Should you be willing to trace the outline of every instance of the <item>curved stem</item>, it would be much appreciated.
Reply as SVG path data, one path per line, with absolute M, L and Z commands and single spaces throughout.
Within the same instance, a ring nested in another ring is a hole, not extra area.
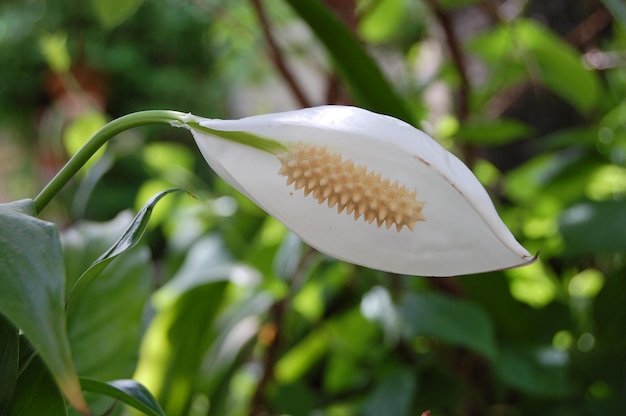
M 180 123 L 184 122 L 185 113 L 167 110 L 148 110 L 134 113 L 121 117 L 110 122 L 93 135 L 89 140 L 61 169 L 34 199 L 34 204 L 37 215 L 41 212 L 53 198 L 100 148 L 109 140 L 119 133 L 134 127 L 152 124 L 170 124 L 178 122 Z

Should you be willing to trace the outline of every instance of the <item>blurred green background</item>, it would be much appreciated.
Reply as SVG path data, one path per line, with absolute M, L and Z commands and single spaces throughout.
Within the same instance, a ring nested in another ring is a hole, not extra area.
M 391 275 L 338 262 L 304 246 L 293 234 L 211 173 L 186 131 L 164 127 L 143 128 L 120 134 L 42 214 L 62 227 L 68 287 L 123 231 L 135 212 L 155 193 L 176 185 L 192 191 L 198 199 L 182 194 L 170 195 L 157 206 L 143 245 L 117 259 L 89 289 L 66 320 L 78 375 L 104 380 L 137 378 L 156 396 L 168 415 L 418 415 L 429 408 L 433 415 L 616 415 L 626 413 L 626 7 L 621 0 L 178 0 L 3 0 L 0 6 L 0 202 L 33 197 L 89 136 L 107 121 L 133 111 L 170 108 L 214 118 L 231 118 L 329 103 L 354 104 L 401 118 L 428 132 L 467 163 L 489 191 L 503 219 L 525 247 L 541 254 L 538 263 L 520 269 L 447 279 Z M 96 415 L 112 407 L 112 401 L 90 397 Z M 113 414 L 129 413 L 119 404 Z

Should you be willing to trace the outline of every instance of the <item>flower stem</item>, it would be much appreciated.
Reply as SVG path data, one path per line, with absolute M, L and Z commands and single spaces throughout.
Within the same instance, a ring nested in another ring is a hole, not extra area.
M 155 124 L 166 124 L 179 123 L 183 122 L 185 114 L 180 112 L 165 110 L 150 110 L 148 111 L 141 111 L 123 116 L 108 123 L 92 136 L 87 142 L 61 169 L 34 199 L 34 204 L 37 214 L 41 212 L 53 198 L 100 148 L 116 135 L 131 128 L 144 125 Z

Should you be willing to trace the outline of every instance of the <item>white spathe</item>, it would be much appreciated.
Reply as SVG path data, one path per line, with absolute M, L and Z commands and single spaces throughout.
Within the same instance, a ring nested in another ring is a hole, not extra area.
M 515 267 L 530 263 L 535 259 L 518 243 L 499 217 L 487 193 L 471 171 L 457 158 L 424 133 L 402 121 L 355 107 L 337 106 L 323 106 L 294 111 L 250 117 L 238 120 L 206 119 L 190 115 L 185 118 L 186 123 L 197 123 L 216 132 L 245 132 L 280 143 L 287 148 L 305 145 L 323 148 L 372 171 L 417 193 L 416 200 L 424 202 L 422 213 L 424 221 L 415 222 L 414 229 L 379 226 L 343 212 L 338 214 L 337 207 L 329 207 L 327 201 L 320 203 L 311 195 L 305 196 L 303 190 L 287 184 L 285 176 L 280 175 L 281 163 L 277 155 L 190 127 L 195 140 L 204 157 L 217 174 L 291 229 L 312 247 L 333 257 L 356 264 L 393 273 L 428 276 L 454 276 Z

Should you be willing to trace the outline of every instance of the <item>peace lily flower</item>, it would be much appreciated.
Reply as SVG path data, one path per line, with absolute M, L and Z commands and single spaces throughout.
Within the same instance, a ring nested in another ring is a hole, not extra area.
M 336 258 L 367 267 L 395 273 L 428 276 L 452 276 L 516 267 L 532 262 L 534 258 L 516 240 L 500 219 L 487 193 L 473 174 L 463 163 L 426 134 L 397 119 L 353 107 L 323 106 L 301 110 L 230 120 L 206 119 L 187 114 L 180 125 L 190 129 L 199 148 L 212 169 L 226 181 L 284 224 L 314 248 Z

